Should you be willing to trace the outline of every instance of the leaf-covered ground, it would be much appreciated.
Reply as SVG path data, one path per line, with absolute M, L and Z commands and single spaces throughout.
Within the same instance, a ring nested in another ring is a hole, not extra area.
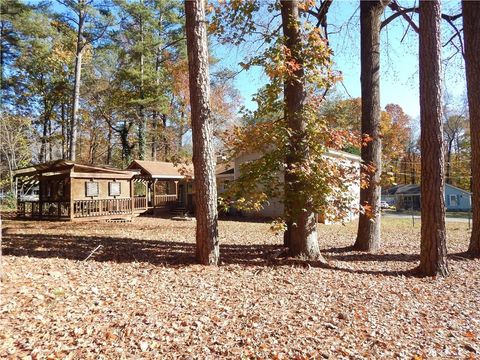
M 143 358 L 261 358 L 265 359 L 288 358 L 386 358 L 480 358 L 480 261 L 467 259 L 463 253 L 467 247 L 467 223 L 448 223 L 449 264 L 452 275 L 445 279 L 423 279 L 412 276 L 410 272 L 418 263 L 419 244 L 418 223 L 414 229 L 408 220 L 384 220 L 383 225 L 383 251 L 373 255 L 349 251 L 348 246 L 353 244 L 356 224 L 327 226 L 319 226 L 319 241 L 330 266 L 326 267 L 278 258 L 282 238 L 269 232 L 269 224 L 227 221 L 220 222 L 222 265 L 218 267 L 204 267 L 193 264 L 195 223 L 152 218 L 138 218 L 132 223 L 80 223 L 3 221 L 3 277 L 0 308 L 0 358 L 138 359 Z M 98 249 L 87 261 L 83 261 L 99 245 Z

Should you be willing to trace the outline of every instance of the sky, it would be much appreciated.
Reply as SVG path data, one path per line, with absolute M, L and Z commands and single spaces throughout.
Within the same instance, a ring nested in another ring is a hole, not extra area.
M 382 30 L 381 37 L 382 41 L 381 58 L 381 103 L 382 107 L 390 103 L 399 104 L 414 119 L 419 118 L 418 51 L 418 35 L 411 29 L 407 29 L 407 23 L 398 18 Z M 335 69 L 341 71 L 343 75 L 343 84 L 337 84 L 337 92 L 346 98 L 351 97 L 360 97 L 360 59 L 359 16 L 358 1 L 344 0 L 334 0 L 328 14 L 329 32 L 333 32 L 329 36 L 330 44 L 334 53 Z M 465 78 L 461 55 L 457 54 L 454 58 L 444 64 L 444 87 L 449 96 L 451 102 L 460 102 L 465 93 Z M 254 69 L 247 72 L 243 71 L 236 76 L 235 83 L 243 98 L 247 108 L 253 109 L 257 106 L 251 100 L 252 95 L 267 81 L 266 76 L 258 69 Z M 245 54 L 245 50 L 230 47 L 214 46 L 214 53 L 222 62 L 233 70 L 239 70 L 238 62 L 242 61 Z M 448 0 L 444 2 L 443 13 L 457 13 L 459 8 L 458 1 Z M 446 60 L 454 49 L 450 46 L 445 46 L 443 50 L 443 56 Z M 446 23 L 442 21 L 442 28 L 445 32 L 445 43 L 449 37 L 450 29 Z M 407 7 L 413 5 L 414 1 L 402 0 L 401 4 Z M 388 10 L 383 18 L 388 17 Z

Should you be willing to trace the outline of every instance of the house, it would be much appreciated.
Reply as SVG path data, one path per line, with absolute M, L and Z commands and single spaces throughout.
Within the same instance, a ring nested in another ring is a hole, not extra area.
M 178 165 L 169 162 L 155 161 L 134 160 L 126 169 L 134 172 L 133 180 L 136 184 L 134 194 L 138 207 L 142 206 L 143 210 L 152 209 L 156 213 L 177 208 L 178 212 L 188 212 L 193 213 L 195 205 L 194 201 L 193 174 L 193 167 L 190 165 L 186 166 Z
M 421 187 L 417 184 L 410 184 L 406 185 L 398 185 L 382 190 L 382 201 L 385 201 L 391 205 L 395 206 L 397 210 L 420 210 L 421 206 Z M 471 193 L 467 191 L 449 184 L 445 184 L 445 204 L 447 211 L 471 211 Z
M 135 160 L 124 170 L 98 166 L 85 165 L 65 160 L 59 160 L 16 170 L 14 176 L 17 186 L 17 212 L 19 217 L 76 221 L 85 220 L 118 219 L 128 219 L 150 210 L 169 210 L 173 208 L 179 208 L 192 211 L 194 207 L 193 192 L 193 185 L 190 180 L 193 172 L 191 167 L 176 166 L 172 163 Z M 39 192 L 34 196 L 35 190 Z
M 231 163 L 223 165 L 223 169 L 217 170 L 217 186 L 219 195 L 224 192 L 228 182 L 236 180 L 240 177 L 242 164 L 256 160 L 264 155 L 260 152 L 253 152 L 251 153 L 243 153 L 236 157 Z M 250 211 L 243 214 L 249 217 L 259 217 L 274 218 L 283 216 L 284 212 L 284 205 L 282 199 L 278 198 L 271 198 L 263 206 L 261 210 L 257 211 Z M 361 159 L 359 156 L 341 151 L 330 150 L 324 155 L 342 165 L 349 166 L 353 166 L 358 169 L 358 175 L 360 175 L 360 167 Z M 359 204 L 360 182 L 360 176 L 349 185 L 349 191 L 353 200 L 351 206 L 352 210 L 344 221 L 349 221 L 353 219 L 357 216 Z M 284 181 L 284 172 L 279 170 L 278 175 L 280 182 Z M 320 222 L 328 222 L 323 219 L 319 219 Z
M 17 189 L 17 212 L 19 217 L 44 219 L 67 220 L 73 221 L 107 219 L 131 219 L 135 210 L 132 181 L 134 172 L 96 166 L 84 165 L 65 160 L 58 160 L 50 162 L 16 170 L 14 174 Z M 38 189 L 38 194 L 32 195 L 32 189 Z

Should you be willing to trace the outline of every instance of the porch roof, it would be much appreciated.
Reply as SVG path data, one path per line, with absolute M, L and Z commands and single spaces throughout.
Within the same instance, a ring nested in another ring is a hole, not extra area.
M 23 177 L 29 177 L 43 175 L 69 174 L 70 177 L 96 177 L 107 178 L 130 179 L 134 176 L 134 172 L 107 167 L 80 164 L 72 161 L 62 159 L 53 161 L 14 170 L 14 177 L 18 178 Z
M 140 176 L 145 176 L 149 177 L 153 179 L 178 179 L 193 178 L 193 166 L 189 165 L 176 165 L 170 162 L 154 161 L 135 160 L 126 168 L 129 170 L 140 170 Z

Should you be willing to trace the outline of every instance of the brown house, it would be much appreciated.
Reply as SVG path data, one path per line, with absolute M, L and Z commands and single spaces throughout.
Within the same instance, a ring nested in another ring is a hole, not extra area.
M 178 215 L 193 212 L 194 208 L 192 176 L 193 172 L 191 167 L 176 166 L 172 163 L 134 160 L 126 170 L 105 167 L 84 165 L 65 160 L 58 160 L 52 162 L 36 165 L 26 168 L 16 170 L 14 176 L 17 186 L 17 211 L 19 217 L 28 218 L 51 219 L 76 221 L 83 220 L 112 219 L 128 219 L 153 209 L 155 212 L 165 210 L 173 210 Z
M 17 208 L 19 217 L 70 220 L 74 221 L 83 220 L 123 218 L 131 218 L 135 211 L 133 196 L 133 172 L 103 167 L 83 165 L 65 160 L 58 160 L 51 162 L 37 165 L 26 168 L 16 170 L 14 176 L 17 186 Z M 38 195 L 28 195 L 31 187 L 38 188 Z

